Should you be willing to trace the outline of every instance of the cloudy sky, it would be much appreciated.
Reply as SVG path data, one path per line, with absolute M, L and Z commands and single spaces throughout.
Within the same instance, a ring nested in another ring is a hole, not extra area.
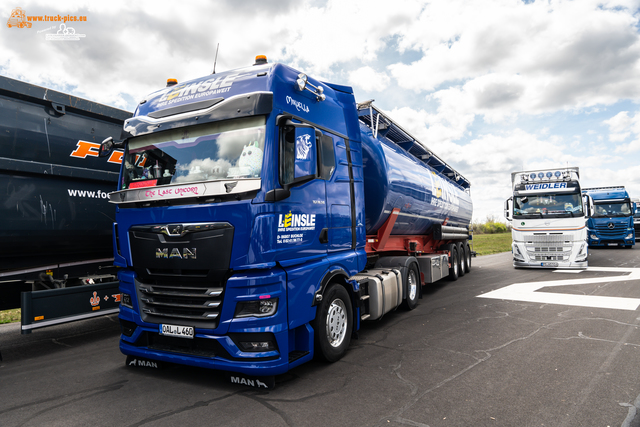
M 584 186 L 626 185 L 633 197 L 640 197 L 640 0 L 525 0 L 428 0 L 223 0 L 182 2 L 113 0 L 107 2 L 0 0 L 3 23 L 8 21 L 13 9 L 20 6 L 30 16 L 85 16 L 86 20 L 65 24 L 84 36 L 75 41 L 47 40 L 47 35 L 59 31 L 59 22 L 34 22 L 31 29 L 2 26 L 0 41 L 0 74 L 131 111 L 146 94 L 163 87 L 168 77 L 184 81 L 211 73 L 217 44 L 221 45 L 215 70 L 224 71 L 252 64 L 255 55 L 266 54 L 270 62 L 283 62 L 328 82 L 353 86 L 358 101 L 376 99 L 374 103 L 470 180 L 475 220 L 484 220 L 489 214 L 501 220 L 503 201 L 510 196 L 510 172 L 578 165 Z

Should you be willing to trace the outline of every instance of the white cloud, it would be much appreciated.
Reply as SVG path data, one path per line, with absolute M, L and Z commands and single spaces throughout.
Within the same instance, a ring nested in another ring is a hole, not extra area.
M 368 66 L 365 66 L 352 71 L 349 74 L 349 83 L 354 86 L 359 87 L 367 91 L 376 92 L 382 91 L 389 86 L 390 79 L 388 75 L 382 72 L 377 72 L 372 68 Z
M 636 151 L 640 151 L 640 112 L 631 117 L 629 115 L 627 111 L 624 111 L 619 113 L 610 119 L 604 121 L 604 124 L 608 125 L 610 131 L 609 140 L 612 142 L 621 142 L 625 140 L 633 134 L 635 139 L 624 145 L 618 145 L 615 150 L 617 153 L 631 153 Z
M 640 101 L 640 46 L 638 0 L 538 0 L 527 3 L 515 0 L 490 0 L 479 2 L 460 0 L 349 0 L 223 0 L 176 5 L 168 1 L 111 1 L 107 2 L 23 0 L 20 6 L 30 14 L 86 14 L 88 22 L 74 26 L 87 37 L 79 43 L 54 43 L 43 40 L 49 24 L 30 29 L 4 29 L 0 44 L 0 73 L 107 104 L 132 109 L 145 95 L 162 87 L 169 76 L 184 81 L 211 73 L 217 43 L 221 43 L 216 70 L 223 71 L 251 64 L 256 54 L 266 54 L 271 62 L 283 62 L 319 79 L 353 86 L 357 92 L 376 99 L 402 125 L 470 180 L 478 218 L 502 215 L 502 202 L 510 193 L 509 176 L 514 170 L 576 165 L 596 185 L 603 185 L 598 180 L 636 185 L 639 174 L 631 163 L 640 149 L 640 109 L 624 103 L 626 111 L 604 121 L 608 107 L 624 100 Z M 0 10 L 1 17 L 7 20 L 13 6 Z M 582 119 L 582 135 L 570 116 Z M 605 125 L 608 134 L 594 125 Z
M 538 114 L 559 109 L 583 108 L 600 104 L 611 104 L 620 98 L 640 96 L 640 38 L 635 27 L 638 18 L 633 16 L 636 9 L 613 9 L 602 6 L 602 2 L 587 0 L 577 2 L 561 0 L 529 3 L 501 0 L 491 2 L 471 3 L 462 0 L 427 5 L 414 24 L 401 33 L 401 48 L 422 51 L 422 58 L 410 64 L 396 63 L 388 68 L 401 86 L 411 90 L 433 91 L 445 84 L 464 84 L 463 95 L 470 98 L 477 114 L 483 114 L 493 122 L 514 113 Z

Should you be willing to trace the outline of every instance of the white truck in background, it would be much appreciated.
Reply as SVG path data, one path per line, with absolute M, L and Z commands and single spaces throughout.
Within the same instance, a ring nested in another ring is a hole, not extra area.
M 583 202 L 580 185 L 578 167 L 513 172 L 511 176 L 513 195 L 505 203 L 505 216 L 512 226 L 512 247 L 514 267 L 560 268 L 583 268 L 587 266 L 588 249 L 586 224 L 588 204 Z

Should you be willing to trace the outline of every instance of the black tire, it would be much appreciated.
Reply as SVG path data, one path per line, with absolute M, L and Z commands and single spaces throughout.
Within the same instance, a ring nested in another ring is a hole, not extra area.
M 450 253 L 450 262 L 449 273 L 448 277 L 450 281 L 456 281 L 459 276 L 459 265 L 457 248 L 455 244 L 450 244 L 448 249 Z
M 403 307 L 408 310 L 413 310 L 417 305 L 420 292 L 420 277 L 417 265 L 415 263 L 411 263 L 408 269 L 407 274 L 407 282 L 405 285 L 405 293 L 406 297 L 403 302 Z
M 318 307 L 316 317 L 313 323 L 315 340 L 315 353 L 318 358 L 323 359 L 329 362 L 335 362 L 345 355 L 349 346 L 353 327 L 353 312 L 351 302 L 348 294 L 345 288 L 337 284 L 333 284 L 325 291 L 322 301 Z
M 463 277 L 466 273 L 465 268 L 465 257 L 463 243 L 459 242 L 456 244 L 456 248 L 458 253 L 458 271 L 459 277 Z
M 465 253 L 464 251 L 465 259 L 465 269 L 466 273 L 469 273 L 471 269 L 472 262 L 471 249 L 467 241 L 464 243 Z

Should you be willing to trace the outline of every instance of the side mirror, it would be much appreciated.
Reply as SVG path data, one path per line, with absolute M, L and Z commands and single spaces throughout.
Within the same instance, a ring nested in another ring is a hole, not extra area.
M 112 137 L 107 137 L 101 144 L 99 150 L 98 157 L 106 157 L 110 156 L 115 149 L 120 149 L 124 148 L 124 141 L 120 141 L 118 142 L 114 141 Z
M 586 217 L 590 217 L 593 215 L 594 211 L 594 205 L 592 197 L 588 195 L 583 195 L 583 199 L 585 214 Z
M 115 145 L 115 144 L 112 137 L 108 137 L 101 143 L 99 151 L 99 157 L 106 157 L 110 156 L 114 149 Z
M 511 211 L 512 213 L 512 206 L 513 198 L 511 197 L 505 201 L 504 206 L 504 215 L 507 220 L 510 221 L 512 220 Z
M 310 127 L 296 127 L 295 132 L 295 150 L 294 173 L 294 180 L 296 180 L 308 177 L 316 177 L 317 173 L 317 156 L 316 137 L 314 128 Z

